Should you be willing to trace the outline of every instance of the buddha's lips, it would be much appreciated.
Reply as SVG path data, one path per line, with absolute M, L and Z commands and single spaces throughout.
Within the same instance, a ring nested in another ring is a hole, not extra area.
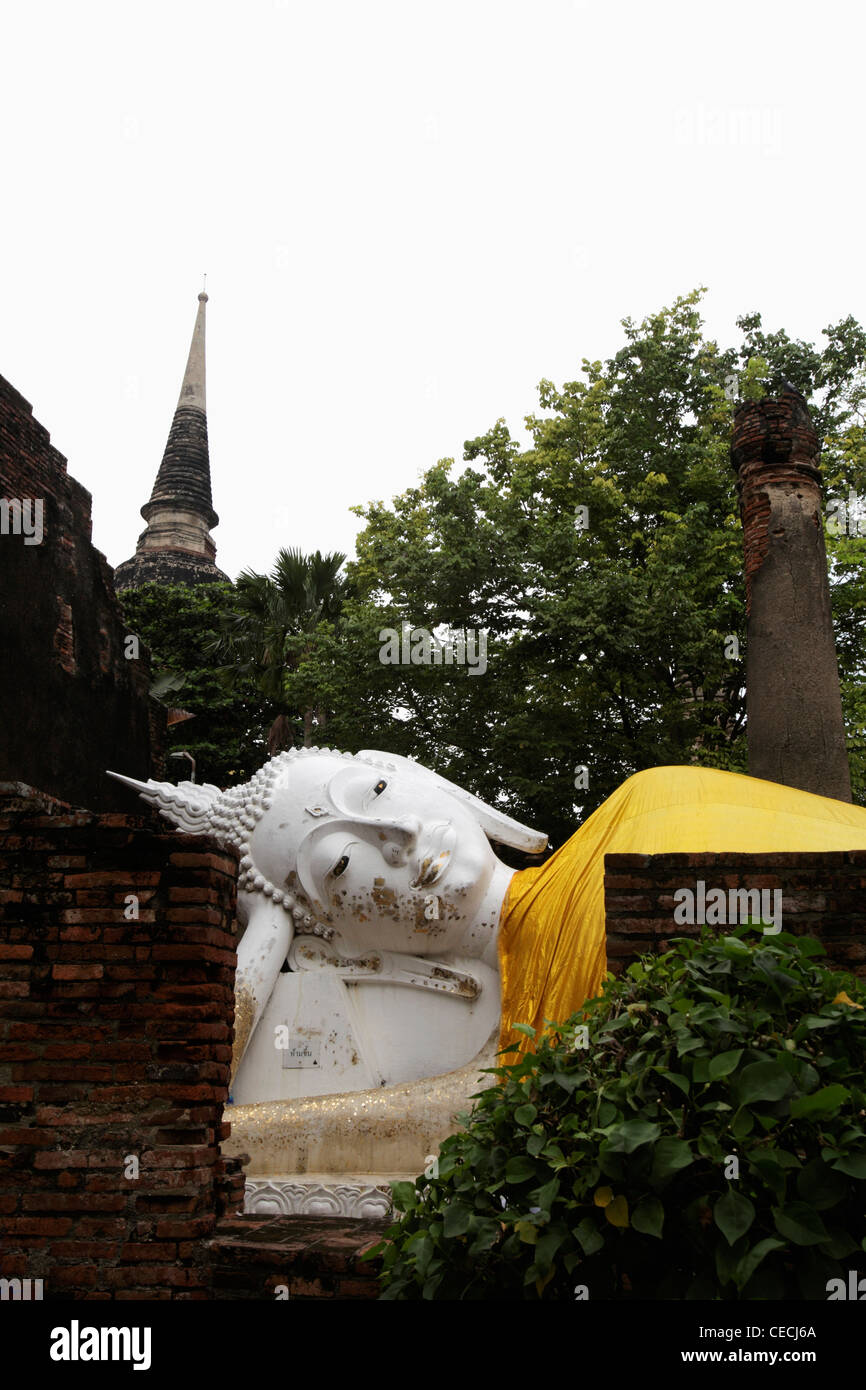
M 410 886 L 414 888 L 428 887 L 437 881 L 448 864 L 456 839 L 456 834 L 450 823 L 441 823 L 422 835 L 417 851 L 417 872 Z

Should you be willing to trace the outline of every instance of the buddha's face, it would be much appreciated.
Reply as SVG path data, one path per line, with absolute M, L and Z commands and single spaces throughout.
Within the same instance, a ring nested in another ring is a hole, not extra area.
M 334 944 L 352 956 L 374 948 L 422 955 L 457 949 L 477 916 L 497 863 L 493 850 L 469 807 L 444 788 L 426 768 L 402 762 L 394 771 L 325 754 L 293 761 L 270 793 L 271 805 L 250 836 L 248 849 L 256 866 L 276 887 L 304 895 L 316 919 L 334 927 Z

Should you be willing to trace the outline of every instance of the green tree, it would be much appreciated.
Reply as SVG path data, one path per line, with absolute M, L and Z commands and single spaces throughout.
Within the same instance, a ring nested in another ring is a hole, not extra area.
M 415 755 L 492 801 L 506 801 L 514 814 L 548 829 L 556 845 L 629 774 L 647 766 L 690 762 L 746 770 L 744 666 L 745 628 L 741 525 L 728 447 L 737 398 L 756 398 L 790 380 L 804 391 L 825 441 L 824 469 L 829 491 L 866 484 L 861 416 L 866 382 L 866 340 L 851 318 L 827 330 L 824 351 L 762 330 L 759 314 L 741 318 L 742 344 L 722 349 L 703 333 L 697 290 L 638 324 L 624 320 L 624 346 L 606 363 L 583 360 L 583 380 L 539 386 L 539 412 L 527 419 L 532 446 L 521 450 L 503 421 L 465 445 L 463 472 L 444 459 L 389 505 L 377 501 L 356 510 L 367 522 L 348 572 L 356 593 L 356 615 L 343 656 L 343 698 L 334 697 L 340 727 L 351 728 L 350 698 L 374 723 L 382 746 Z M 864 539 L 846 537 L 831 544 L 834 605 L 857 800 L 866 796 L 862 762 L 864 585 Z M 458 668 L 381 666 L 375 639 L 377 613 L 382 627 L 409 623 L 433 631 L 439 624 L 487 630 L 489 668 L 483 677 Z
M 267 736 L 267 750 L 271 755 L 295 743 L 301 727 L 304 746 L 311 746 L 314 727 L 324 735 L 328 714 L 327 666 L 332 660 L 337 627 L 348 588 L 346 578 L 339 573 L 347 557 L 340 552 L 306 555 L 295 549 L 280 549 L 270 577 L 247 569 L 237 579 L 233 603 L 224 611 L 219 634 L 209 645 L 210 652 L 224 661 L 223 674 L 229 688 L 241 688 L 252 681 L 277 711 Z
M 196 780 L 212 782 L 222 786 L 247 780 L 266 758 L 265 736 L 271 707 L 252 680 L 239 678 L 232 691 L 227 690 L 209 648 L 217 636 L 222 614 L 235 602 L 231 584 L 161 586 L 151 584 L 119 594 L 130 631 L 138 635 L 151 652 L 154 675 L 154 693 L 168 705 L 182 708 L 195 718 L 172 725 L 168 731 L 168 750 L 187 749 L 196 760 Z M 170 762 L 166 772 L 183 778 L 189 775 L 187 764 Z

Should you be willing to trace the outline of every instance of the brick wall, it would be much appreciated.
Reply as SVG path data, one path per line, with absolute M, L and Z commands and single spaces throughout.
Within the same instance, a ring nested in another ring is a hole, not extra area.
M 685 887 L 695 892 L 697 880 L 703 880 L 707 889 L 755 888 L 782 891 L 782 929 L 798 935 L 812 935 L 819 939 L 838 968 L 866 977 L 866 850 L 812 853 L 719 854 L 607 855 L 605 859 L 605 904 L 609 968 L 616 974 L 639 955 L 665 951 L 673 937 L 700 936 L 701 926 L 678 925 L 674 920 L 674 892 Z M 715 928 L 723 934 L 726 927 Z
M 223 1219 L 210 1246 L 214 1270 L 214 1297 L 233 1300 L 374 1300 L 379 1295 L 378 1274 L 380 1261 L 362 1261 L 363 1252 L 380 1241 L 390 1222 L 384 1221 L 295 1216 L 246 1216 Z
M 0 707 L 0 780 L 23 781 L 74 804 L 101 810 L 124 810 L 129 794 L 104 774 L 107 767 L 144 779 L 161 775 L 165 741 L 165 711 L 149 694 L 150 676 L 147 650 L 142 647 L 138 659 L 126 659 L 126 628 L 114 590 L 111 567 L 91 543 L 91 495 L 67 473 L 65 458 L 51 445 L 48 433 L 34 418 L 29 403 L 0 376 L 0 498 L 42 502 L 43 536 L 39 544 L 26 544 L 24 534 L 0 533 L 0 649 L 2 656 Z
M 209 1239 L 220 1215 L 239 1210 L 244 1178 L 239 1161 L 220 1159 L 232 1042 L 236 857 L 210 839 L 154 830 L 144 818 L 77 811 L 23 786 L 0 789 L 0 1276 L 44 1279 L 44 1298 L 203 1298 L 211 1288 Z

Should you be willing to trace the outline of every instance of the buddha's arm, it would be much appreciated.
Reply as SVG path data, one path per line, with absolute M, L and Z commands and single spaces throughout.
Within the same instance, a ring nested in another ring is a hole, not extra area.
M 279 906 L 258 896 L 252 900 L 247 928 L 239 945 L 235 992 L 235 1016 L 230 1085 L 234 1080 L 240 1063 L 270 995 L 288 951 L 293 934 L 291 916 Z

